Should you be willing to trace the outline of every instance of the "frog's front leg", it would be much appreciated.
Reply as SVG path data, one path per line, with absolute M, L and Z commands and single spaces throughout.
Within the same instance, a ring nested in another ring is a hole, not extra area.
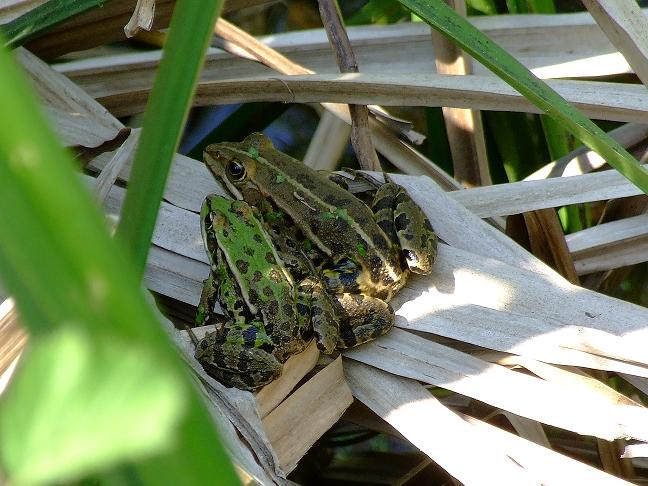
M 269 346 L 270 340 L 255 324 L 248 325 L 232 326 L 225 325 L 225 331 L 210 333 L 198 343 L 196 347 L 195 356 L 208 374 L 227 386 L 253 391 L 280 377 L 283 365 L 264 347 Z
M 299 283 L 297 290 L 297 317 L 300 329 L 304 338 L 310 340 L 310 335 L 314 334 L 318 348 L 326 354 L 330 354 L 336 349 L 339 335 L 339 329 L 338 325 L 339 317 L 334 307 L 331 295 L 326 292 L 321 280 L 311 277 L 307 277 Z
M 195 327 L 199 327 L 211 324 L 214 313 L 214 306 L 218 298 L 218 287 L 212 271 L 210 271 L 209 277 L 203 281 L 203 286 L 194 324 Z
M 339 335 L 337 348 L 349 348 L 372 340 L 390 331 L 394 324 L 395 316 L 393 309 L 390 304 L 380 299 L 362 294 L 343 293 L 335 295 L 344 311 L 344 315 L 340 322 Z
M 422 210 L 411 198 L 404 188 L 392 182 L 387 182 L 379 187 L 376 192 L 371 206 L 374 213 L 376 222 L 395 245 L 400 247 L 409 268 L 413 273 L 426 274 L 431 273 L 437 252 L 437 238 L 427 217 Z

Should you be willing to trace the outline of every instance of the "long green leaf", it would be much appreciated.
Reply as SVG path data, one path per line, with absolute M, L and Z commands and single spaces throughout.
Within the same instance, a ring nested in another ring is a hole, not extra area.
M 24 43 L 57 24 L 89 9 L 105 4 L 108 0 L 50 0 L 32 9 L 23 15 L 9 22 L 1 27 L 2 32 L 6 39 L 9 46 L 14 48 Z
M 511 55 L 478 30 L 464 18 L 457 14 L 441 0 L 398 0 L 441 33 L 455 42 L 465 51 L 510 85 L 572 133 L 586 145 L 606 159 L 609 164 L 615 168 L 644 192 L 648 194 L 648 174 L 632 156 L 618 143 L 532 73 Z
M 160 325 L 153 307 L 147 302 L 138 279 L 121 247 L 110 238 L 102 215 L 75 172 L 72 161 L 49 130 L 35 103 L 35 96 L 0 40 L 0 116 L 3 128 L 0 133 L 0 281 L 14 297 L 32 343 L 33 360 L 28 353 L 0 404 L 0 467 L 9 480 L 28 477 L 32 460 L 52 464 L 62 451 L 75 451 L 73 463 L 57 464 L 58 471 L 39 470 L 39 480 L 53 479 L 74 471 L 80 475 L 91 467 L 104 467 L 134 453 L 126 425 L 140 419 L 141 407 L 160 406 L 160 430 L 137 444 L 139 453 L 149 452 L 152 457 L 134 467 L 142 477 L 157 478 L 157 484 L 204 484 L 215 481 L 225 485 L 238 482 L 219 442 L 208 413 L 186 375 L 185 366 Z M 125 398 L 123 385 L 133 382 L 111 379 L 129 373 L 142 379 L 153 368 L 151 378 L 159 385 L 149 388 L 150 397 L 132 404 Z M 53 429 L 39 428 L 44 424 L 56 425 L 61 407 L 89 412 L 83 420 L 66 422 L 65 434 L 47 434 L 36 441 L 37 435 Z M 74 356 L 90 356 L 96 354 L 101 366 L 60 367 L 74 362 Z M 102 443 L 110 432 L 110 448 L 75 448 L 75 438 Z M 41 394 L 42 382 L 74 385 L 75 393 L 63 394 L 59 388 Z M 133 356 L 126 372 L 107 342 Z M 75 354 L 63 353 L 71 341 L 51 338 L 57 331 L 72 332 Z M 59 371 L 76 372 L 74 380 L 60 380 Z M 30 448 L 47 442 L 47 447 L 32 456 Z M 24 420 L 22 428 L 8 427 L 18 416 Z M 36 365 L 49 360 L 65 360 L 48 367 Z M 123 422 L 110 425 L 106 418 Z M 91 386 L 101 381 L 104 386 Z M 99 359 L 100 355 L 113 359 Z
M 200 69 L 216 18 L 223 0 L 179 0 L 176 5 L 163 55 L 145 114 L 142 133 L 131 175 L 120 224 L 117 231 L 117 238 L 123 241 L 131 252 L 136 271 L 141 275 L 144 269 L 156 218 L 173 155 L 177 148 L 182 129 L 186 120 Z

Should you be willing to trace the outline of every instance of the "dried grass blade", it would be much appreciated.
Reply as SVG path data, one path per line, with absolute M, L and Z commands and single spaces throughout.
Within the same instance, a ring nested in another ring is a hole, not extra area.
M 301 458 L 323 434 L 333 426 L 351 404 L 353 400 L 350 389 L 346 382 L 342 368 L 342 358 L 339 357 L 317 374 L 292 394 L 286 400 L 263 419 L 263 425 L 275 449 L 283 469 L 288 473 L 293 470 L 297 463 Z
M 505 449 L 511 458 L 539 479 L 542 484 L 571 486 L 575 484 L 590 484 L 616 486 L 630 486 L 631 483 L 601 471 L 589 465 L 543 447 L 474 418 L 465 416 L 466 420 L 481 432 L 489 442 Z
M 508 458 L 505 452 L 474 432 L 460 417 L 445 407 L 424 388 L 413 380 L 408 380 L 362 364 L 344 360 L 345 371 L 354 396 L 364 403 L 411 442 L 452 475 L 466 485 L 505 485 L 537 484 L 535 480 Z M 471 457 L 471 467 L 466 467 L 465 457 Z
M 400 376 L 415 379 L 465 395 L 525 417 L 581 434 L 591 435 L 608 440 L 629 436 L 643 440 L 648 439 L 648 427 L 646 423 L 648 408 L 620 405 L 612 406 L 604 399 L 592 400 L 592 394 L 585 399 L 579 394 L 567 388 L 490 364 L 472 356 L 424 339 L 402 330 L 394 329 L 391 333 L 367 345 L 345 351 L 345 356 Z M 606 421 L 601 421 L 601 417 L 607 417 Z
M 523 180 L 535 180 L 556 177 L 563 177 L 567 176 L 580 175 L 602 167 L 606 162 L 600 155 L 584 146 L 582 146 L 561 158 L 547 165 L 528 176 Z M 648 126 L 637 123 L 627 123 L 608 132 L 609 135 L 620 143 L 626 149 L 648 138 Z
M 619 198 L 643 194 L 638 188 L 631 184 L 615 171 L 610 171 L 541 180 L 533 180 L 502 184 L 453 192 L 449 195 L 479 217 L 483 218 L 498 215 L 505 215 L 516 214 L 536 209 L 553 208 L 573 204 Z
M 648 28 L 648 22 L 637 3 L 632 0 L 584 0 L 583 3 L 610 40 L 619 50 L 632 67 L 645 86 L 648 86 L 648 40 L 645 33 Z
M 204 80 L 199 84 L 196 104 L 205 105 L 265 101 L 311 103 L 379 104 L 386 106 L 418 106 L 468 108 L 483 110 L 543 113 L 540 109 L 499 79 L 486 75 L 455 76 L 435 74 L 419 74 L 407 73 L 381 74 L 364 72 L 353 74 L 319 74 L 283 76 L 258 76 L 228 80 Z M 575 107 L 591 118 L 616 121 L 643 123 L 648 112 L 648 96 L 643 86 L 608 82 L 567 80 L 553 80 L 546 83 Z M 146 90 L 131 90 L 112 94 L 98 99 L 116 113 L 123 115 L 141 111 L 142 103 L 146 98 Z
M 23 48 L 19 48 L 14 51 L 17 59 L 30 76 L 45 108 L 50 117 L 51 125 L 58 133 L 64 144 L 68 146 L 79 146 L 89 148 L 99 147 L 105 143 L 113 141 L 123 133 L 127 131 L 126 127 L 90 96 L 65 76 L 55 71 L 51 67 Z
M 443 107 L 443 114 L 453 161 L 454 177 L 463 184 L 468 187 L 488 185 L 492 184 L 488 165 L 484 129 L 479 111 L 475 110 Z M 435 55 L 435 62 L 437 73 L 441 74 L 462 75 L 472 74 L 472 60 L 461 51 L 455 44 L 448 40 L 437 32 L 432 30 L 432 43 Z M 462 16 L 466 17 L 466 4 L 464 0 L 450 0 L 449 5 Z

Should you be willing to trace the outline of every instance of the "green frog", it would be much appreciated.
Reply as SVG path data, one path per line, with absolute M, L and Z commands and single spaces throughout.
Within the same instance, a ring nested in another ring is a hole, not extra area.
M 287 271 L 262 223 L 255 217 L 253 209 L 243 201 L 233 201 L 217 195 L 210 195 L 205 199 L 201 211 L 201 227 L 203 240 L 211 265 L 210 276 L 205 280 L 196 318 L 196 326 L 213 323 L 214 305 L 218 300 L 228 320 L 197 343 L 195 356 L 208 373 L 226 385 L 248 390 L 259 388 L 279 377 L 286 358 L 303 350 L 314 336 L 329 353 L 335 349 L 339 336 L 336 317 L 330 305 L 329 297 L 320 281 L 313 278 L 305 278 L 296 285 L 291 273 Z
M 235 198 L 247 202 L 258 210 L 284 259 L 288 262 L 295 248 L 308 252 L 317 265 L 326 289 L 335 296 L 341 312 L 339 347 L 351 347 L 386 333 L 393 326 L 394 312 L 388 302 L 405 283 L 410 272 L 430 274 L 436 255 L 437 238 L 427 218 L 402 187 L 390 181 L 378 188 L 370 207 L 326 175 L 307 167 L 297 160 L 275 149 L 269 139 L 262 134 L 254 133 L 238 144 L 233 142 L 213 144 L 206 148 L 204 154 L 205 162 L 212 174 L 224 182 Z

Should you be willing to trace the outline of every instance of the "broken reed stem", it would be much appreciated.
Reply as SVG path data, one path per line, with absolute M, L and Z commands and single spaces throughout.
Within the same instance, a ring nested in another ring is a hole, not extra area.
M 330 43 L 334 50 L 340 71 L 344 73 L 349 72 L 358 73 L 358 65 L 341 16 L 336 0 L 318 0 L 320 15 Z M 348 105 L 352 122 L 351 142 L 359 162 L 360 167 L 366 170 L 381 170 L 379 160 L 372 142 L 368 116 L 369 112 L 366 105 Z

